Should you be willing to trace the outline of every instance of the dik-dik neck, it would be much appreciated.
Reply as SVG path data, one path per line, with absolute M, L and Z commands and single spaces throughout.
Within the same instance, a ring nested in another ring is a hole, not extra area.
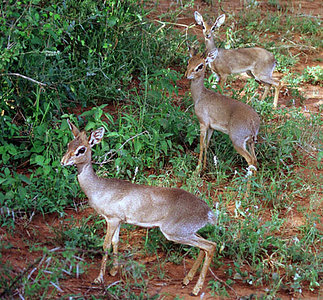
M 210 52 L 218 47 L 215 46 L 214 38 L 212 34 L 211 38 L 207 39 L 205 39 L 205 43 L 207 51 Z
M 97 184 L 98 186 L 99 179 L 95 172 L 94 173 L 93 167 L 91 162 L 90 162 L 83 164 L 79 164 L 77 165 L 78 175 L 78 180 L 80 185 L 82 189 L 86 194 L 89 197 L 92 190 L 94 190 L 98 188 Z
M 197 78 L 192 79 L 191 82 L 191 92 L 194 104 L 196 105 L 200 100 L 202 96 L 203 90 L 205 90 L 206 89 L 204 85 L 204 72 L 203 75 Z

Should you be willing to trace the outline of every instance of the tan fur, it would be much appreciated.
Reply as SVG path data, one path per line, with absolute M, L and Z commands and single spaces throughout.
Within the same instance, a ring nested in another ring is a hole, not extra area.
M 198 294 L 203 285 L 206 274 L 216 249 L 216 244 L 197 235 L 196 232 L 208 223 L 214 224 L 216 220 L 215 216 L 205 202 L 192 194 L 182 189 L 158 187 L 135 184 L 130 182 L 113 178 L 99 178 L 94 172 L 91 161 L 91 147 L 100 142 L 103 137 L 104 129 L 100 128 L 92 133 L 88 140 L 85 132 L 80 132 L 72 123 L 68 121 L 70 127 L 75 138 L 69 143 L 67 152 L 61 160 L 61 165 L 76 165 L 78 170 L 78 182 L 89 200 L 89 204 L 101 215 L 107 220 L 107 230 L 103 246 L 105 253 L 102 260 L 100 273 L 94 282 L 103 283 L 109 249 L 112 243 L 113 249 L 113 264 L 110 274 L 114 276 L 118 270 L 118 249 L 119 233 L 121 222 L 146 227 L 158 227 L 168 240 L 200 248 L 202 253 L 182 282 L 186 285 L 192 280 L 205 255 L 205 260 L 198 280 L 193 290 L 194 295 Z
M 250 76 L 255 78 L 260 83 L 265 84 L 265 90 L 261 98 L 261 101 L 265 99 L 268 93 L 269 89 L 272 85 L 275 87 L 275 92 L 273 105 L 276 109 L 278 101 L 280 86 L 280 82 L 272 78 L 272 74 L 276 65 L 276 61 L 272 53 L 262 48 L 257 47 L 247 48 L 227 49 L 217 48 L 215 45 L 213 36 L 215 29 L 223 24 L 226 15 L 221 15 L 213 25 L 204 21 L 202 16 L 196 11 L 194 14 L 196 22 L 203 27 L 203 34 L 205 39 L 205 43 L 208 53 L 217 51 L 217 57 L 210 65 L 211 70 L 219 76 L 219 85 L 223 88 L 228 75 L 246 72 Z
M 210 90 L 206 89 L 204 85 L 204 78 L 206 66 L 211 60 L 208 55 L 206 60 L 202 55 L 196 54 L 195 50 L 190 48 L 191 57 L 187 65 L 186 77 L 191 80 L 191 92 L 194 104 L 194 108 L 200 124 L 200 150 L 198 168 L 200 169 L 202 165 L 203 153 L 204 152 L 203 168 L 206 164 L 206 156 L 207 150 L 213 131 L 217 130 L 222 132 L 228 134 L 237 152 L 245 158 L 249 166 L 256 167 L 257 161 L 254 149 L 254 145 L 257 140 L 257 136 L 260 124 L 260 118 L 253 108 L 248 105 L 226 96 Z M 248 144 L 250 152 L 246 149 Z

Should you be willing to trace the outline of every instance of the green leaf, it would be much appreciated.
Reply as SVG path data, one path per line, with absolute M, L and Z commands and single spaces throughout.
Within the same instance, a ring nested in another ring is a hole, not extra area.
M 168 146 L 166 141 L 164 140 L 162 141 L 161 142 L 161 148 L 165 154 L 166 156 L 167 154 Z
M 36 155 L 34 159 L 35 163 L 41 166 L 43 166 L 45 158 L 44 156 L 40 155 Z
M 138 141 L 134 141 L 134 147 L 136 154 L 138 154 L 140 150 L 141 150 L 143 146 L 141 142 L 137 140 Z
M 31 180 L 26 176 L 22 174 L 18 174 L 18 176 L 20 179 L 22 181 L 28 184 L 32 184 Z
M 112 16 L 110 17 L 109 17 L 107 21 L 107 25 L 110 27 L 112 27 L 117 24 L 118 18 L 116 16 Z

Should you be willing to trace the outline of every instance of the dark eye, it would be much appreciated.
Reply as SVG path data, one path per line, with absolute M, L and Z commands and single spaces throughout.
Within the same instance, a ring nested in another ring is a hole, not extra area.
M 76 153 L 76 156 L 80 156 L 78 155 L 85 153 L 86 149 L 85 147 L 82 147 L 78 149 Z
M 202 70 L 204 66 L 205 65 L 201 64 L 194 70 L 198 71 Z
M 205 26 L 203 24 L 202 26 L 203 30 L 205 30 Z

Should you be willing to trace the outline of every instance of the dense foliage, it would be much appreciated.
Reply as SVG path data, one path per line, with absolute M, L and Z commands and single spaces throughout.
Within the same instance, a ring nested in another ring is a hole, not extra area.
M 287 89 L 291 96 L 290 108 L 273 111 L 271 96 L 266 103 L 257 100 L 258 84 L 251 78 L 241 90 L 231 88 L 232 76 L 228 80 L 226 92 L 241 101 L 250 103 L 260 115 L 262 120 L 257 154 L 259 165 L 257 176 L 251 180 L 250 198 L 244 198 L 247 185 L 245 162 L 234 150 L 228 137 L 217 132 L 211 142 L 206 173 L 200 177 L 195 171 L 197 160 L 199 128 L 188 92 L 180 95 L 176 81 L 182 78 L 187 55 L 185 40 L 196 40 L 195 36 L 188 36 L 174 29 L 171 22 L 149 19 L 148 14 L 158 3 L 130 0 L 123 1 L 69 0 L 4 0 L 0 5 L 0 131 L 0 225 L 8 230 L 14 230 L 18 218 L 31 220 L 34 214 L 56 212 L 63 216 L 67 207 L 76 207 L 83 198 L 73 168 L 62 168 L 59 162 L 71 137 L 65 118 L 69 118 L 82 129 L 91 130 L 103 126 L 106 130 L 105 139 L 94 150 L 94 160 L 99 174 L 123 178 L 140 183 L 173 187 L 179 185 L 204 199 L 215 211 L 218 217 L 218 226 L 204 229 L 201 233 L 218 244 L 219 250 L 212 266 L 220 267 L 225 257 L 234 262 L 225 269 L 229 280 L 225 283 L 210 281 L 209 286 L 214 293 L 224 296 L 228 286 L 239 280 L 257 286 L 264 284 L 270 287 L 268 295 L 273 297 L 282 288 L 299 294 L 304 286 L 315 291 L 319 285 L 321 234 L 318 229 L 319 217 L 319 201 L 318 180 L 314 174 L 305 177 L 297 171 L 306 164 L 316 170 L 322 167 L 320 147 L 322 121 L 319 114 L 304 114 L 292 106 L 303 99 L 297 87 L 304 82 L 322 86 L 322 70 L 320 66 L 308 67 L 300 74 L 289 71 L 299 58 L 268 38 L 271 33 L 283 32 L 286 40 L 296 33 L 300 34 L 307 50 L 322 47 L 320 24 L 316 19 L 303 17 L 295 19 L 278 7 L 275 0 L 269 1 L 278 11 L 262 19 L 255 0 L 244 15 L 229 15 L 225 32 L 226 39 L 218 43 L 227 48 L 260 45 L 274 52 Z M 91 255 L 75 256 L 79 248 L 100 251 L 100 242 L 96 230 L 102 230 L 102 221 L 88 217 L 78 222 L 71 217 L 54 230 L 53 246 L 65 247 L 63 251 L 49 251 L 46 247 L 34 248 L 43 255 L 39 269 L 36 278 L 24 274 L 14 278 L 9 262 L 2 267 L 8 275 L 0 277 L 0 296 L 10 294 L 18 284 L 22 284 L 25 297 L 52 297 L 56 292 L 52 285 L 64 277 L 86 272 L 86 258 Z M 143 279 L 147 272 L 144 266 L 132 261 L 123 270 L 124 283 L 109 288 L 108 292 L 121 299 L 136 297 L 149 298 L 146 283 Z M 194 258 L 197 250 L 167 242 L 158 231 L 152 230 L 146 235 L 144 252 L 155 253 L 160 248 L 166 255 L 165 261 L 181 264 L 184 249 Z M 284 237 L 285 215 L 295 208 L 294 197 L 306 197 L 310 194 L 309 209 L 306 213 L 306 223 L 298 228 L 298 234 L 292 240 Z M 194 1 L 183 1 L 185 6 L 169 12 L 168 19 L 172 20 Z M 159 278 L 163 279 L 162 262 L 158 261 Z M 271 216 L 263 220 L 265 210 L 271 210 Z M 205 83 L 210 88 L 213 80 L 211 75 Z M 0 249 L 12 247 L 0 241 Z M 230 27 L 230 21 L 236 22 L 236 27 Z M 304 157 L 310 157 L 311 165 Z
M 2 52 L 0 56 L 1 84 L 1 142 L 0 151 L 2 162 L 0 175 L 2 188 L 0 195 L 1 206 L 7 211 L 9 217 L 17 211 L 39 210 L 43 212 L 61 211 L 77 193 L 74 177 L 59 168 L 59 162 L 69 137 L 66 124 L 62 122 L 62 117 L 84 108 L 95 107 L 91 112 L 78 117 L 81 127 L 85 125 L 84 121 L 94 120 L 93 126 L 87 123 L 87 129 L 97 126 L 103 113 L 97 106 L 103 103 L 121 102 L 123 106 L 126 100 L 133 100 L 139 92 L 130 85 L 134 78 L 138 79 L 140 86 L 146 87 L 146 94 L 151 83 L 147 78 L 167 78 L 157 86 L 171 93 L 174 89 L 169 80 L 176 80 L 180 76 L 174 71 L 161 71 L 162 67 L 172 60 L 179 59 L 175 50 L 178 45 L 169 33 L 170 29 L 161 30 L 156 36 L 157 27 L 146 19 L 144 9 L 134 1 L 107 1 L 106 3 L 94 1 L 26 1 L 6 1 L 2 3 L 0 23 Z M 143 119 L 128 114 L 115 121 L 107 114 L 110 131 L 121 129 L 106 147 L 117 148 L 126 140 L 145 128 L 151 136 L 142 136 L 149 144 L 150 148 L 159 148 L 153 156 L 147 157 L 148 164 L 152 166 L 161 153 L 167 153 L 172 144 L 171 139 L 166 142 L 165 138 L 175 134 L 172 129 L 178 129 L 176 125 L 159 120 L 168 118 L 171 110 L 175 112 L 173 118 L 180 117 L 180 112 L 166 103 L 161 109 L 159 100 L 161 92 L 148 91 L 154 106 L 145 118 L 149 120 L 154 113 L 161 117 L 150 120 L 150 124 L 143 124 Z M 124 147 L 122 162 L 117 160 L 116 165 L 136 165 L 143 157 L 133 157 L 132 151 Z M 133 145 L 136 154 L 147 144 L 139 141 Z M 139 101 L 147 101 L 147 95 Z M 141 155 L 147 155 L 147 147 Z M 138 101 L 138 106 L 146 105 Z

